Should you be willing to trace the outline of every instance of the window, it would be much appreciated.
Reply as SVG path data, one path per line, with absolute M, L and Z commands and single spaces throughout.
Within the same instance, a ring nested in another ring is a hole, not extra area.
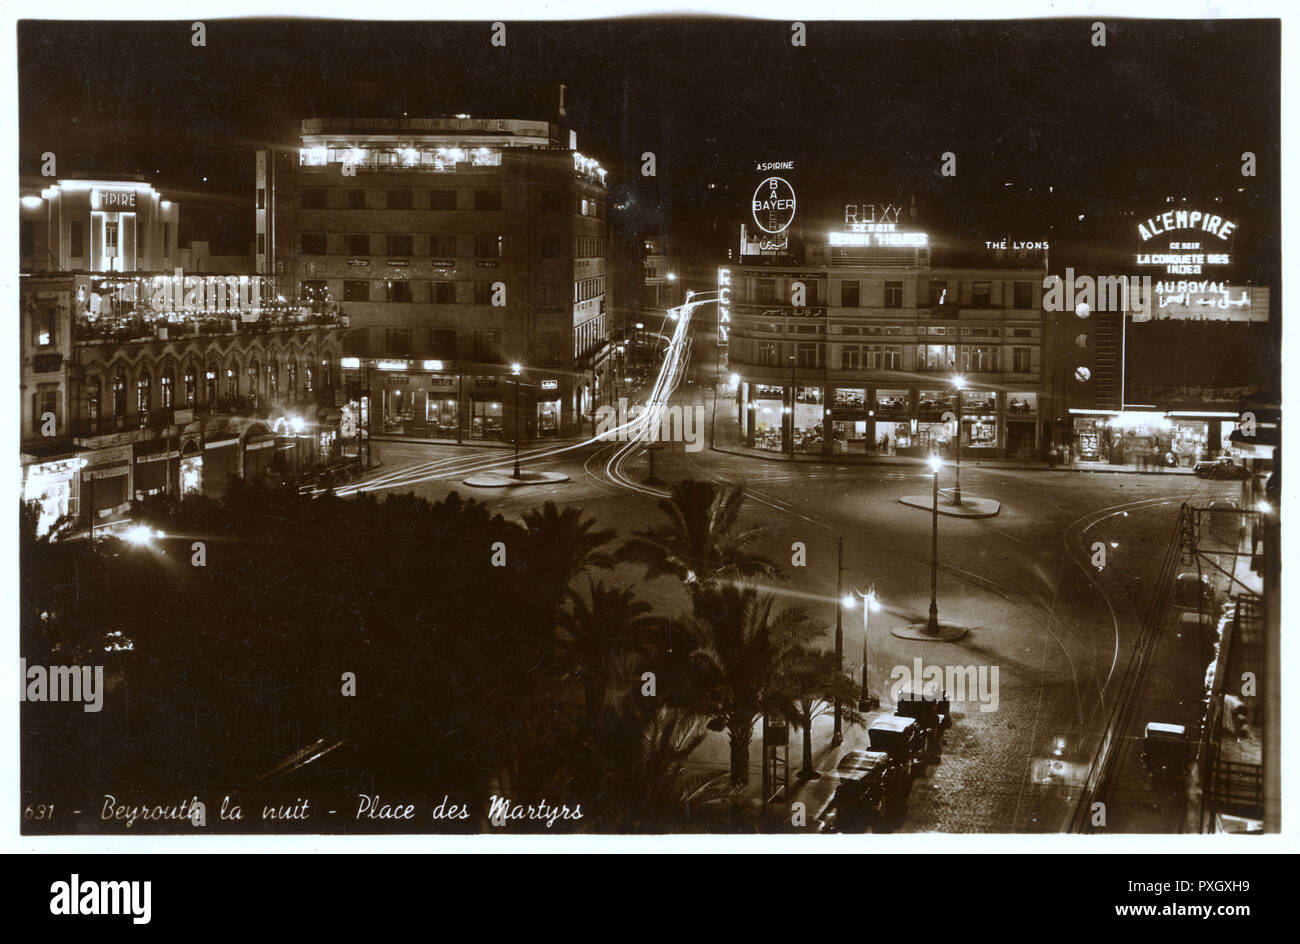
M 562 254 L 562 243 L 560 237 L 556 236 L 543 236 L 540 241 L 540 255 L 544 258 L 559 258 Z
M 862 364 L 862 352 L 860 346 L 844 346 L 841 350 L 841 362 L 840 366 L 842 370 L 856 370 L 861 368 Z
M 457 338 L 455 330 L 430 330 L 430 339 L 431 351 L 435 358 L 452 359 L 456 357 L 457 345 Z
M 474 209 L 478 211 L 500 211 L 502 208 L 502 196 L 500 190 L 476 190 L 474 193 Z
M 435 257 L 455 257 L 457 249 L 457 237 L 453 234 L 432 234 L 430 238 L 430 246 L 429 255 Z
M 551 213 L 560 212 L 563 207 L 563 197 L 561 192 L 556 190 L 544 190 L 540 195 L 540 208 L 542 212 Z
M 265 234 L 260 232 L 256 234 L 256 253 L 260 255 L 265 254 Z M 165 247 L 164 251 L 164 255 L 168 255 Z
M 974 371 L 987 372 L 997 371 L 997 347 L 989 345 L 977 345 L 970 347 L 969 366 L 963 365 L 963 369 Z
M 113 415 L 117 418 L 125 417 L 127 409 L 127 378 L 124 370 L 119 370 L 115 375 L 113 381 Z
M 884 306 L 897 308 L 902 307 L 903 301 L 903 285 L 901 281 L 886 281 L 884 284 Z
M 860 307 L 860 282 L 855 280 L 841 283 L 841 305 L 844 307 Z
M 449 281 L 435 281 L 430 284 L 432 289 L 431 296 L 431 301 L 438 304 L 453 304 L 457 301 L 456 294 L 456 286 L 455 282 Z
M 327 251 L 327 239 L 325 234 L 313 233 L 302 233 L 300 237 L 301 250 L 303 254 L 310 255 L 324 255 Z
M 162 245 L 162 254 L 164 258 L 170 258 L 171 238 L 171 223 L 163 222 Z
M 457 192 L 453 189 L 436 189 L 430 191 L 430 210 L 455 210 L 457 207 Z
M 35 336 L 35 343 L 39 346 L 50 346 L 56 344 L 56 326 L 57 310 L 52 307 L 39 309 L 34 320 Z
M 474 304 L 479 305 L 490 305 L 493 293 L 492 282 L 484 281 L 476 281 L 474 284 Z
M 54 414 L 56 425 L 59 418 L 58 387 L 43 387 L 37 391 L 33 398 L 33 432 L 41 434 L 45 413 Z
M 956 368 L 956 346 L 940 344 L 919 344 L 917 348 L 917 355 L 916 370 L 951 370 Z
M 475 256 L 486 258 L 497 258 L 503 255 L 504 236 L 493 233 L 475 235 Z
M 86 389 L 87 401 L 86 419 L 91 424 L 92 430 L 99 419 L 101 414 L 101 384 L 99 378 L 93 378 L 88 381 Z
M 247 377 L 247 391 L 250 397 L 256 397 L 261 393 L 260 374 L 260 364 L 258 360 L 254 359 L 246 369 Z
M 413 254 L 413 237 L 410 235 L 403 235 L 391 234 L 387 236 L 387 253 L 391 256 L 409 256 Z
M 759 302 L 774 303 L 776 300 L 776 284 L 775 279 L 768 278 L 766 279 L 756 279 L 752 280 L 753 288 L 753 300 Z
M 954 300 L 948 293 L 947 281 L 930 281 L 928 290 L 930 307 L 938 307 L 942 305 L 952 304 Z
M 366 191 L 362 189 L 348 189 L 346 199 L 347 209 L 360 210 L 366 209 L 367 204 L 366 197 Z
M 991 284 L 985 280 L 972 283 L 972 305 L 975 307 L 988 307 L 991 303 Z
M 1015 308 L 1020 309 L 1029 309 L 1033 307 L 1033 282 L 1015 282 L 1013 290 L 1014 296 L 1013 303 Z
M 136 411 L 139 415 L 142 424 L 147 421 L 151 408 L 151 398 L 152 378 L 150 372 L 146 371 L 137 378 L 137 404 Z
M 238 396 L 238 376 L 235 369 L 232 367 L 226 369 L 227 397 L 232 400 Z
M 542 363 L 553 364 L 560 362 L 561 356 L 560 331 L 541 331 L 538 336 L 537 353 Z
M 82 257 L 84 254 L 84 230 L 82 220 L 75 219 L 70 221 L 69 232 L 70 255 L 74 257 Z
M 369 290 L 370 284 L 368 281 L 356 280 L 345 280 L 343 284 L 343 301 L 369 301 Z
M 778 345 L 773 342 L 759 342 L 756 346 L 756 361 L 759 366 L 778 366 L 779 362 L 778 351 Z
M 197 394 L 197 369 L 192 365 L 186 367 L 183 376 L 183 383 L 184 387 L 183 396 L 183 405 L 186 407 L 192 407 L 196 404 Z M 98 396 L 98 388 L 96 385 L 96 396 Z
M 172 408 L 174 404 L 174 377 L 172 372 L 169 368 L 160 376 L 160 404 L 162 409 L 167 410 Z
M 901 346 L 889 345 L 884 347 L 883 354 L 883 369 L 892 370 L 902 370 L 902 350 Z
M 819 344 L 799 343 L 796 347 L 797 367 L 822 367 L 822 356 L 823 346 Z
M 265 188 L 257 188 L 256 193 L 256 209 L 266 209 L 266 192 Z
M 119 227 L 117 222 L 110 222 L 105 225 L 104 240 L 104 255 L 111 258 L 118 256 L 118 237 Z
M 386 354 L 405 357 L 412 353 L 412 333 L 410 329 L 386 329 Z
M 301 190 L 301 204 L 303 209 L 310 210 L 326 209 L 326 192 L 324 189 L 313 188 Z
M 391 280 L 387 282 L 387 298 L 389 302 L 408 303 L 412 301 L 412 294 L 410 282 L 399 280 Z
M 409 189 L 393 189 L 386 191 L 386 207 L 390 210 L 409 210 L 413 208 L 413 191 Z
M 1028 373 L 1031 369 L 1031 348 L 1027 347 L 1013 347 L 1012 350 L 1013 363 L 1012 370 L 1018 373 Z
M 267 363 L 267 388 L 268 396 L 272 399 L 279 399 L 279 377 L 280 373 L 278 357 L 274 357 Z
M 363 234 L 349 234 L 345 236 L 345 251 L 350 254 L 357 255 L 369 255 L 370 251 L 370 239 L 369 235 Z
M 481 361 L 495 361 L 499 355 L 500 332 L 492 330 L 479 330 L 474 332 L 474 359 Z

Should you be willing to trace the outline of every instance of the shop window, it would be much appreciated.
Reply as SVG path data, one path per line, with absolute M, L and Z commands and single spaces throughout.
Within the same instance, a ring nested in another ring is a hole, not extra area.
M 409 210 L 413 208 L 413 191 L 409 189 L 391 189 L 386 192 L 386 207 L 390 210 Z
M 391 256 L 409 256 L 413 255 L 413 237 L 408 234 L 391 234 L 387 236 L 387 253 Z
M 838 409 L 865 409 L 865 388 L 837 388 L 834 395 L 833 402 L 834 407 Z
M 261 390 L 260 377 L 260 362 L 255 358 L 246 370 L 248 379 L 247 390 L 249 396 L 256 397 L 260 394 Z
M 886 281 L 884 284 L 884 306 L 894 308 L 902 307 L 903 301 L 903 283 L 900 281 Z
M 370 252 L 370 237 L 366 234 L 349 234 L 345 236 L 345 251 L 350 254 L 357 255 L 368 255 Z
M 345 280 L 343 283 L 343 297 L 344 301 L 369 301 L 369 290 L 370 284 L 368 281 L 356 280 Z
M 956 368 L 956 345 L 930 344 L 917 345 L 917 370 L 951 370 Z
M 502 404 L 500 400 L 476 400 L 473 403 L 471 429 L 471 438 L 492 439 L 500 439 L 504 437 L 502 422 Z
M 267 388 L 268 396 L 274 400 L 279 400 L 279 387 L 280 367 L 278 357 L 273 357 L 267 366 Z
M 479 305 L 490 305 L 493 293 L 492 282 L 482 281 L 476 281 L 474 284 L 474 304 Z
M 776 303 L 776 279 L 746 279 L 752 284 L 752 300 L 760 303 Z

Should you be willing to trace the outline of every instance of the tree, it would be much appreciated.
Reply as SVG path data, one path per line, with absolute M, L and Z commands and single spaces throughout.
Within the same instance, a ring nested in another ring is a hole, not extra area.
M 561 623 L 564 636 L 561 646 L 569 666 L 581 679 L 588 725 L 596 726 L 604 711 L 606 693 L 617 672 L 621 657 L 647 639 L 655 623 L 649 616 L 652 607 L 637 599 L 631 587 L 607 587 L 603 580 L 594 583 L 588 580 L 590 604 L 579 593 L 572 594 L 570 608 L 563 612 Z
M 842 722 L 846 724 L 860 724 L 863 719 L 857 708 L 857 700 L 860 694 L 859 686 L 838 667 L 833 651 L 818 650 L 809 654 L 808 658 L 784 679 L 785 697 L 793 704 L 794 710 L 787 719 L 802 731 L 802 768 L 799 772 L 800 779 L 812 779 L 818 776 L 813 768 L 812 725 L 814 720 L 833 713 L 835 700 L 840 701 Z
M 538 590 L 549 604 L 558 607 L 567 595 L 571 581 L 589 568 L 607 568 L 613 564 L 612 556 L 601 549 L 615 537 L 614 531 L 597 529 L 595 519 L 583 518 L 581 508 L 567 507 L 562 510 L 552 501 L 546 501 L 541 508 L 524 513 L 522 519 L 528 536 L 527 553 L 528 568 L 537 582 Z
M 699 644 L 695 655 L 695 709 L 715 726 L 727 731 L 731 746 L 731 778 L 738 787 L 749 783 L 749 749 L 755 723 L 763 713 L 790 716 L 795 713 L 790 678 L 806 669 L 814 656 L 811 643 L 825 631 L 800 604 L 774 611 L 774 596 L 760 596 L 756 590 L 723 584 L 702 592 L 692 628 Z
M 662 576 L 674 576 L 691 588 L 693 598 L 709 590 L 721 580 L 728 578 L 769 578 L 779 576 L 777 564 L 749 548 L 764 533 L 762 529 L 740 527 L 739 518 L 744 499 L 743 487 L 721 486 L 712 482 L 688 479 L 674 483 L 670 497 L 659 500 L 658 507 L 669 519 L 669 524 L 640 529 L 623 547 L 624 556 L 645 566 L 647 580 Z

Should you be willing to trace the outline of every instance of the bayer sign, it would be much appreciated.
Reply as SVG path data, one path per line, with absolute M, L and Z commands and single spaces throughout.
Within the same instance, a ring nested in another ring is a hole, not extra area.
M 755 190 L 752 203 L 752 215 L 757 226 L 766 233 L 779 234 L 789 227 L 793 220 L 796 208 L 796 198 L 792 187 L 785 179 L 773 176 L 762 181 Z

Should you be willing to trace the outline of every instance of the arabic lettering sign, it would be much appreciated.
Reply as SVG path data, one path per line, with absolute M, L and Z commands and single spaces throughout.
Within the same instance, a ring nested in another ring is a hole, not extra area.
M 1267 322 L 1269 315 L 1269 289 L 1255 286 L 1236 286 L 1209 280 L 1158 281 L 1153 287 L 1152 302 L 1146 311 L 1134 314 L 1132 321 L 1169 320 L 1259 322 Z

